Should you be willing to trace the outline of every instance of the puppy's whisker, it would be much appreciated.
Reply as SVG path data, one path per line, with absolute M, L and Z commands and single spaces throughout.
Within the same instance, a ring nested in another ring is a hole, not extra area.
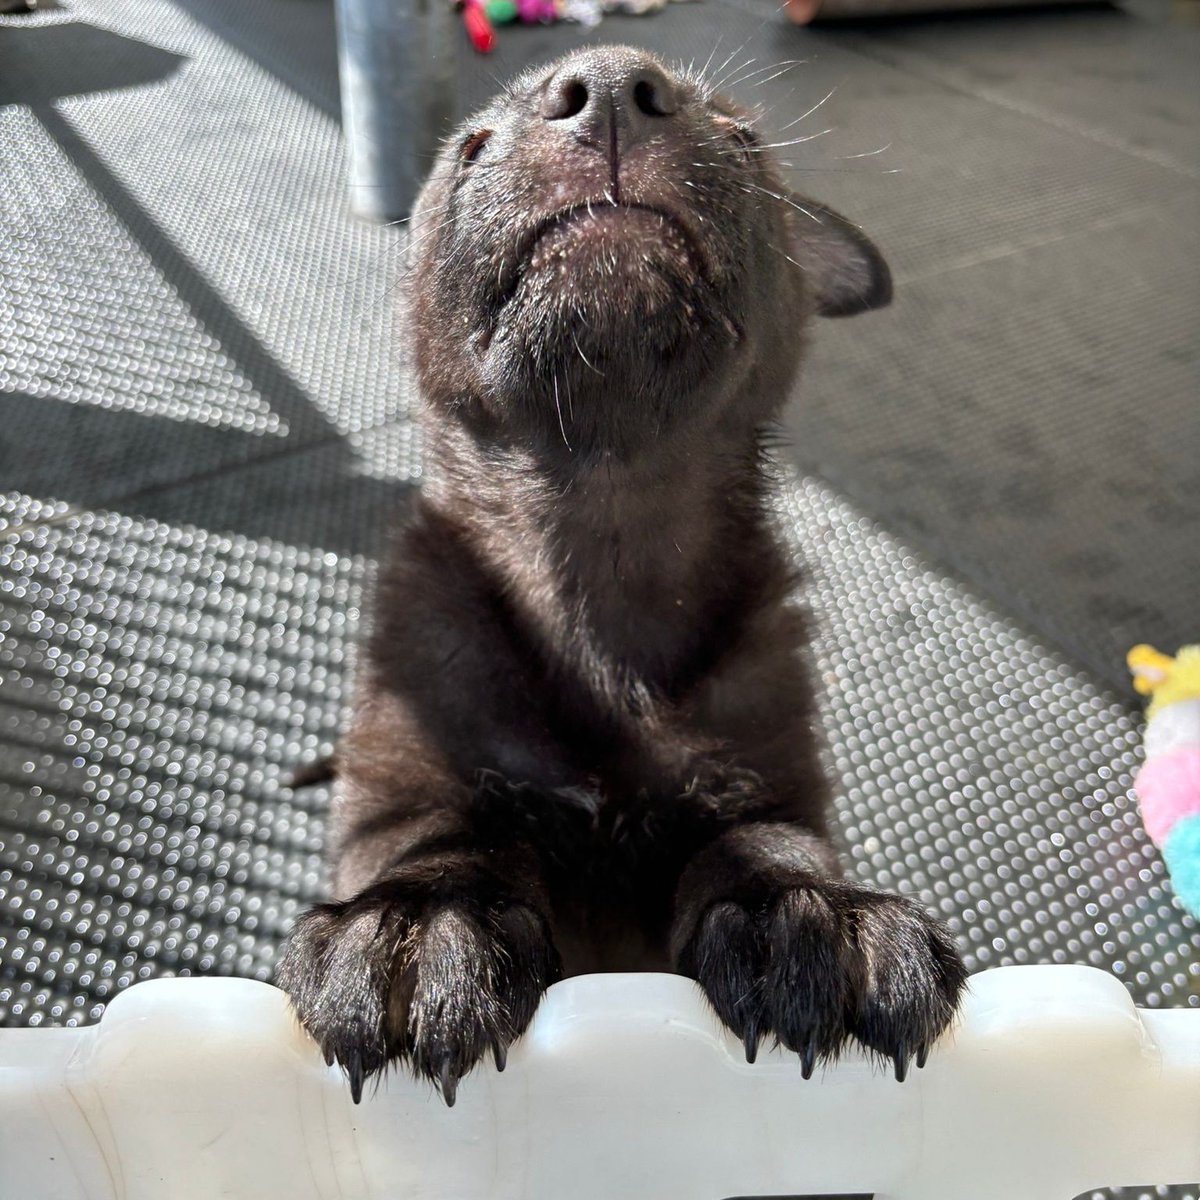
M 713 81 L 711 94 L 720 91 L 727 86 L 725 80 L 749 67 L 757 61 L 756 56 L 752 55 L 743 62 L 729 70 L 726 69 L 735 57 L 742 52 L 749 43 L 749 37 L 732 52 L 716 71 L 718 78 Z
M 781 202 L 802 213 L 811 219 L 820 223 L 819 218 L 792 197 L 781 193 L 775 192 L 756 184 L 750 183 L 746 186 L 754 191 Z
M 729 81 L 723 86 L 732 88 L 755 81 L 751 86 L 758 87 L 770 82 L 786 74 L 798 66 L 807 64 L 809 60 L 785 60 L 765 66 L 759 67 L 744 73 Z M 754 77 L 765 74 L 765 78 L 756 80 Z M 765 73 L 773 71 L 776 73 L 768 75 Z
M 829 127 L 818 132 L 806 136 L 779 142 L 763 144 L 746 148 L 749 153 L 763 153 L 802 144 L 813 141 L 834 131 L 835 127 Z
M 822 166 L 813 166 L 782 160 L 776 165 L 796 172 L 809 173 L 846 173 L 860 175 L 887 175 L 899 173 L 903 173 L 904 168 L 842 168 Z
M 604 372 L 599 370 L 587 357 L 582 348 L 579 344 L 577 336 L 572 329 L 572 338 L 576 349 L 581 359 L 588 368 L 602 377 L 604 377 Z M 582 322 L 582 312 L 579 315 Z
M 769 248 L 793 265 L 797 267 L 802 271 L 807 271 L 807 268 L 783 250 L 773 244 L 768 244 Z
M 825 96 L 805 112 L 781 128 L 780 133 L 784 132 L 805 120 L 816 112 L 835 94 L 838 89 L 838 85 L 834 85 Z
M 705 79 L 714 57 L 718 50 L 720 43 L 724 35 L 720 35 L 710 51 L 704 65 L 698 73 L 697 77 L 701 82 Z
M 553 389 L 555 406 L 562 439 L 568 450 L 573 452 L 570 442 L 568 439 L 565 428 L 559 394 L 559 384 L 557 374 L 553 379 Z
M 842 161 L 872 157 L 884 153 L 892 147 L 893 143 L 889 142 L 875 150 L 847 155 L 838 156 L 838 160 Z

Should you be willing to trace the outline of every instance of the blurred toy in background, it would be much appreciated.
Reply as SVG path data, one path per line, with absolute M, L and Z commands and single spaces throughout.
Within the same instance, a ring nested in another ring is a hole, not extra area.
M 465 28 L 473 47 L 480 53 L 489 53 L 495 48 L 495 34 L 492 22 L 483 4 L 478 0 L 464 0 L 461 6 Z
M 516 0 L 516 7 L 518 16 L 521 22 L 526 24 L 541 23 L 550 23 L 558 20 L 558 15 L 555 0 Z
M 643 15 L 663 8 L 671 0 L 456 0 L 456 6 L 462 10 L 464 23 L 473 46 L 481 53 L 490 53 L 495 47 L 495 26 L 518 21 L 525 24 L 547 24 L 562 20 L 593 26 L 599 23 L 605 13 L 618 12 L 634 15 Z
M 1148 645 L 1136 645 L 1126 657 L 1138 692 L 1150 696 L 1145 737 L 1146 760 L 1133 781 L 1147 833 L 1160 849 L 1178 899 L 1191 913 L 1200 917 L 1200 644 L 1182 648 L 1173 659 Z
M 520 21 L 524 23 L 549 23 L 559 19 L 555 0 L 457 0 L 457 6 L 461 9 L 468 36 L 474 48 L 481 53 L 490 53 L 495 47 L 495 26 Z
M 517 19 L 518 15 L 518 6 L 515 0 L 486 0 L 483 6 L 486 14 L 493 25 L 507 24 Z
M 587 27 L 592 27 L 599 24 L 603 16 L 602 0 L 558 0 L 560 9 L 561 19 L 581 24 Z

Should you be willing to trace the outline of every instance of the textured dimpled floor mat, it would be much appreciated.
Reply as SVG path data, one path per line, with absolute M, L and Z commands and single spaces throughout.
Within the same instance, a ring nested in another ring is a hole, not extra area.
M 330 57 L 294 32 L 270 38 L 280 5 L 256 6 L 235 37 L 237 6 L 83 1 L 33 18 L 0 18 L 0 66 L 14 31 L 46 38 L 19 73 L 0 71 L 0 656 L 0 1023 L 28 1025 L 93 1022 L 114 993 L 138 979 L 185 972 L 269 978 L 281 938 L 298 911 L 321 895 L 325 789 L 286 790 L 287 776 L 330 745 L 344 717 L 364 607 L 385 530 L 421 474 L 403 365 L 393 350 L 393 299 L 404 234 L 356 224 L 344 212 L 335 100 L 322 76 Z M 850 869 L 865 879 L 922 898 L 950 922 L 974 970 L 1012 962 L 1085 962 L 1117 973 L 1141 1006 L 1200 1006 L 1200 929 L 1176 904 L 1129 792 L 1140 751 L 1141 719 L 1132 703 L 819 479 L 784 472 L 778 513 L 808 568 L 804 598 L 819 616 L 817 658 L 842 840 Z M 889 328 L 874 320 L 823 332 L 807 381 L 816 398 L 838 386 L 865 404 L 871 346 L 894 346 Z M 1200 1200 L 1197 1187 L 1103 1193 L 1131 1200 Z M 304 0 L 297 30 L 329 28 L 322 5 Z M 720 5 L 673 8 L 668 20 L 718 20 Z M 836 340 L 853 332 L 863 358 L 847 361 Z M 871 60 L 841 46 L 842 65 Z

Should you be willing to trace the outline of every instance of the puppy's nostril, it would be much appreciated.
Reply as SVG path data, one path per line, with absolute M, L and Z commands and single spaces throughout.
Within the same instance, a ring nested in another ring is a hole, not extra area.
M 633 99 L 638 110 L 645 115 L 655 117 L 672 115 L 679 108 L 670 86 L 664 81 L 643 78 L 637 82 L 633 89 Z
M 553 80 L 544 97 L 541 109 L 543 118 L 547 120 L 559 120 L 568 119 L 581 113 L 588 104 L 589 92 L 583 81 L 577 78 L 563 81 Z

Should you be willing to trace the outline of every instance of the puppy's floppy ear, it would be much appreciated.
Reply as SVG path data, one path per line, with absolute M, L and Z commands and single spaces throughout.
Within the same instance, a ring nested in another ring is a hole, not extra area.
M 832 210 L 804 198 L 792 195 L 789 199 L 789 214 L 795 252 L 792 256 L 805 274 L 804 286 L 814 299 L 817 314 L 829 317 L 849 316 L 886 306 L 892 298 L 892 280 L 890 270 L 876 246 L 852 223 Z

